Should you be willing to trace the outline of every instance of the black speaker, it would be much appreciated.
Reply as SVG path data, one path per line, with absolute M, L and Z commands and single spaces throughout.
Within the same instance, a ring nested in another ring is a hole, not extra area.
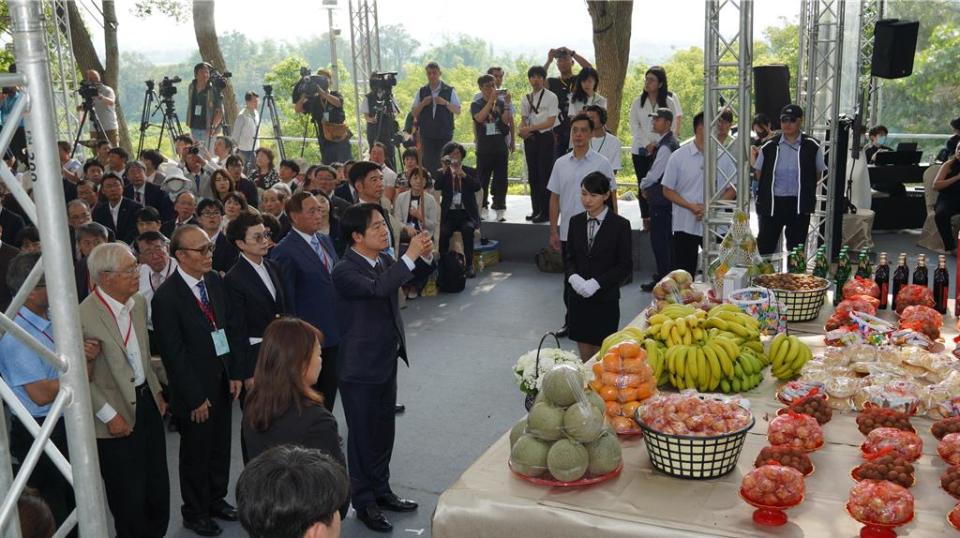
M 788 66 L 781 64 L 758 66 L 753 67 L 754 81 L 754 100 L 756 113 L 764 113 L 770 118 L 772 129 L 776 130 L 780 128 L 779 121 L 780 112 L 784 106 L 791 103 L 790 90 L 790 72 Z
M 887 79 L 894 79 L 906 77 L 912 74 L 919 27 L 919 22 L 896 19 L 885 19 L 877 22 L 875 26 L 874 37 L 874 45 L 871 66 L 871 75 Z

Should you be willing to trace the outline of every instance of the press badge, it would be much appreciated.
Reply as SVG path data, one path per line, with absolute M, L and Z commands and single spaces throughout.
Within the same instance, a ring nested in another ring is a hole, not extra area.
M 224 329 L 219 329 L 210 333 L 215 347 L 216 355 L 219 357 L 225 355 L 230 352 L 229 346 Z
M 325 111 L 323 114 L 323 122 L 330 122 L 330 115 L 329 111 Z
M 452 201 L 452 205 L 455 206 L 460 206 L 462 203 L 462 194 L 456 191 L 453 195 Z
M 490 136 L 498 134 L 497 131 L 496 124 L 494 123 L 487 123 L 485 124 L 486 128 L 486 136 Z
M 195 105 L 195 110 L 194 115 L 197 116 L 201 116 L 203 113 L 203 109 L 202 105 Z

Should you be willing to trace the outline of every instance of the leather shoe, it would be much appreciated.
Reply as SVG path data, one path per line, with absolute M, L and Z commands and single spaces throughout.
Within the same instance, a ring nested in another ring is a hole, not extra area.
M 525 220 L 530 221 L 537 217 L 537 214 L 531 214 L 525 216 Z
M 405 412 L 405 405 L 401 404 L 397 404 L 396 406 L 395 404 L 395 414 L 401 414 Z
M 208 516 L 195 519 L 184 519 L 183 522 L 184 527 L 201 536 L 219 536 L 222 532 L 222 528 Z
M 223 501 L 221 505 L 215 508 L 211 509 L 210 514 L 213 518 L 219 519 L 225 521 L 237 521 L 238 517 L 237 511 L 235 507 Z
M 394 528 L 389 521 L 383 514 L 379 507 L 375 505 L 370 505 L 357 511 L 357 518 L 370 529 L 377 532 L 389 532 Z
M 569 328 L 565 325 L 555 332 L 555 333 L 558 338 L 563 338 L 567 337 L 569 333 Z
M 536 216 L 530 221 L 533 223 L 544 223 L 549 221 L 549 217 L 547 215 L 541 214 Z
M 376 499 L 377 506 L 381 509 L 396 512 L 412 512 L 418 509 L 418 503 L 411 500 L 401 498 L 394 493 L 391 493 Z

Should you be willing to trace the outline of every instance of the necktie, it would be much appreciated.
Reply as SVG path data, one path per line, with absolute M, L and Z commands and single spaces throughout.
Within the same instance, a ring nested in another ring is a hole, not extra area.
M 212 306 L 208 297 L 206 287 L 204 281 L 201 281 L 196 284 L 200 297 L 200 305 L 204 314 L 212 326 L 216 327 L 216 323 Z
M 313 235 L 310 242 L 311 246 L 320 258 L 324 266 L 329 273 L 330 270 L 330 263 L 326 254 L 326 253 L 322 247 L 318 235 Z
M 134 194 L 134 199 L 138 204 L 142 204 L 142 200 L 140 191 L 135 189 Z
M 597 230 L 599 226 L 599 220 L 595 218 L 588 218 L 588 238 L 588 249 L 592 248 Z
M 378 259 L 374 267 L 375 273 L 379 275 L 383 273 L 383 266 L 381 262 L 378 257 Z

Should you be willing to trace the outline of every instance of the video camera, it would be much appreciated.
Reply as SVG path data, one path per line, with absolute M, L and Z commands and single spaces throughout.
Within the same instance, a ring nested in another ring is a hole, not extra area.
M 309 99 L 316 97 L 321 91 L 329 91 L 330 80 L 324 75 L 311 74 L 311 69 L 308 67 L 301 67 L 299 71 L 301 78 L 294 87 L 299 86 L 300 92 Z
M 174 95 L 177 93 L 177 88 L 175 85 L 183 80 L 179 77 L 169 77 L 165 76 L 159 83 L 159 93 L 162 99 L 167 100 L 172 100 Z M 153 82 L 151 79 L 150 81 L 146 81 L 148 88 L 153 88 Z
M 91 101 L 99 95 L 99 83 L 88 81 L 81 81 L 77 91 L 81 97 L 86 101 Z
M 373 91 L 383 93 L 390 92 L 392 88 L 397 85 L 397 80 L 396 78 L 397 72 L 385 72 L 381 73 L 373 72 L 369 81 L 370 87 Z
M 210 72 L 210 78 L 211 84 L 216 91 L 222 91 L 227 85 L 227 79 L 232 78 L 232 72 L 228 71 L 220 72 L 211 65 L 208 65 Z

